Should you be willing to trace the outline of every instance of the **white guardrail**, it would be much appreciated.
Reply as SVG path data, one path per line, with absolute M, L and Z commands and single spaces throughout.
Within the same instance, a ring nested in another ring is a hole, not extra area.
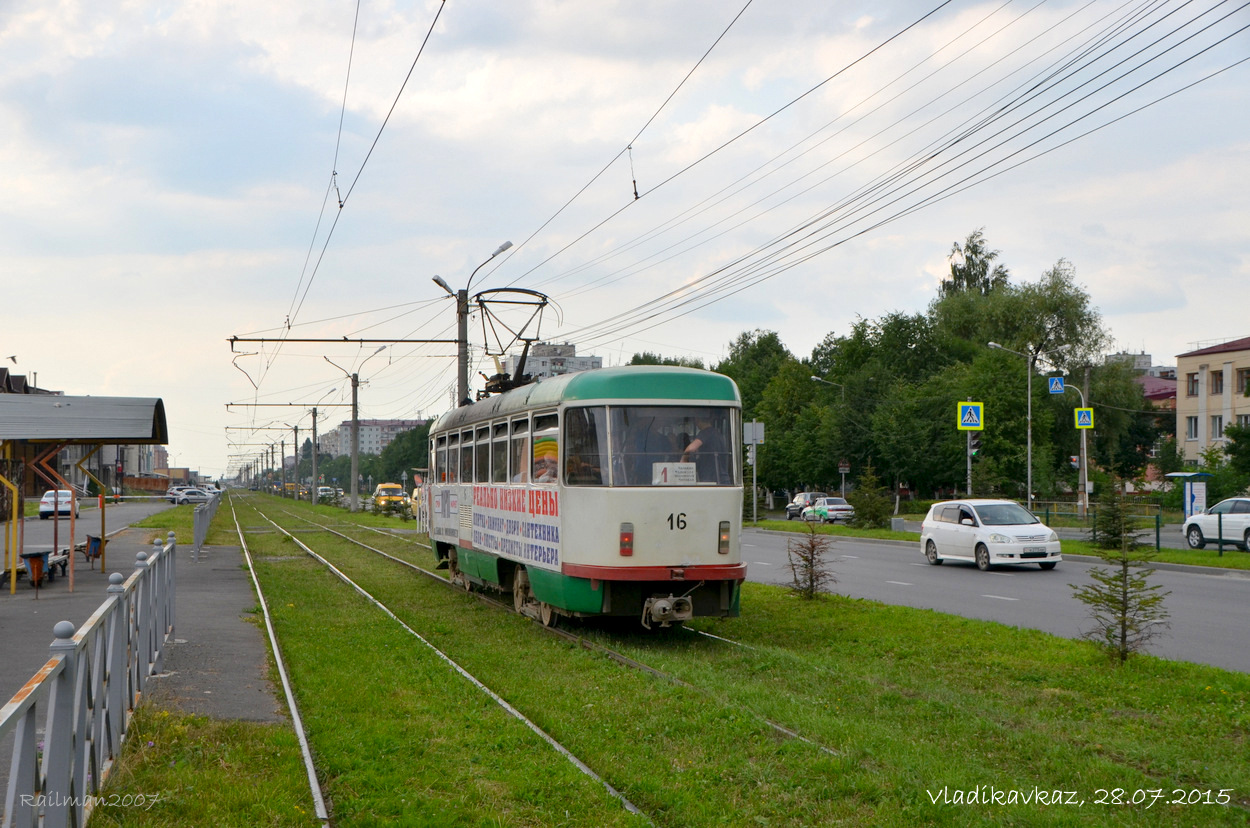
M 132 714 L 150 676 L 161 672 L 166 644 L 173 638 L 175 611 L 176 542 L 172 531 L 165 545 L 156 540 L 150 553 L 140 552 L 129 579 L 116 572 L 109 576 L 108 598 L 77 631 L 69 620 L 56 623 L 48 661 L 0 711 L 0 742 L 12 734 L 14 739 L 0 828 L 26 828 L 40 824 L 48 828 L 85 824 L 127 734 Z

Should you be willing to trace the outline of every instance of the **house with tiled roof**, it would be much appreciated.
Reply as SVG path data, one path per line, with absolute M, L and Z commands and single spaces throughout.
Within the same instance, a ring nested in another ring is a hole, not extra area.
M 1177 388 L 1176 399 L 1177 435 L 1187 463 L 1199 463 L 1201 453 L 1211 445 L 1225 443 L 1224 430 L 1229 425 L 1250 426 L 1250 337 L 1242 337 L 1177 355 Z

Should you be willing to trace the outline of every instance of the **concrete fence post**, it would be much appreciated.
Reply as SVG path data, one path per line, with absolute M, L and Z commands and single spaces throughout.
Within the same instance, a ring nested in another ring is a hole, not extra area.
M 131 700 L 127 698 L 128 676 L 127 672 L 128 636 L 130 621 L 130 603 L 127 599 L 123 575 L 117 571 L 109 575 L 109 584 L 107 591 L 110 597 L 115 597 L 117 602 L 109 616 L 107 631 L 108 647 L 106 653 L 106 672 L 108 684 L 106 701 L 108 712 L 106 727 L 108 739 L 107 747 L 108 755 L 114 758 L 119 755 L 127 724 L 127 713 Z

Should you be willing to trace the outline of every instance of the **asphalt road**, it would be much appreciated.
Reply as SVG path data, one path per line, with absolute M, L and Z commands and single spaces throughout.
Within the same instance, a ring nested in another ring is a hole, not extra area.
M 838 538 L 833 545 L 832 569 L 838 580 L 833 590 L 839 594 L 992 621 L 1078 639 L 1089 625 L 1088 608 L 1074 597 L 1071 584 L 1088 585 L 1092 560 L 1065 559 L 1055 570 L 1045 572 L 1034 566 L 1004 567 L 982 573 L 974 565 L 948 562 L 941 566 L 927 565 L 917 544 Z M 1170 615 L 1168 628 L 1147 648 L 1155 655 L 1250 673 L 1250 650 L 1245 643 L 1245 631 L 1250 624 L 1250 573 L 1159 565 L 1151 581 L 1172 592 L 1164 601 Z M 792 534 L 749 529 L 742 536 L 742 553 L 750 581 L 776 584 L 790 584 L 785 545 Z

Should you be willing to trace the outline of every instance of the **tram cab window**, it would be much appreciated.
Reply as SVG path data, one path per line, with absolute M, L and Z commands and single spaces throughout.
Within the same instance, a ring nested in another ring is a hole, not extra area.
M 493 426 L 493 438 L 491 444 L 491 452 L 492 470 L 491 481 L 497 483 L 507 482 L 508 440 L 508 423 L 500 423 Z
M 529 424 L 528 419 L 513 420 L 511 425 L 510 474 L 510 482 L 524 483 L 529 481 L 529 447 L 528 434 Z
M 447 483 L 447 436 L 439 436 L 436 441 L 433 456 L 435 458 L 434 481 L 441 483 Z
M 446 483 L 454 483 L 458 482 L 459 456 L 459 434 L 450 434 L 447 438 L 448 442 L 446 474 Z
M 461 433 L 460 454 L 460 482 L 465 483 L 473 483 L 474 459 L 473 432 L 467 430 Z
M 566 408 L 564 415 L 564 472 L 566 485 L 599 486 L 607 484 L 606 465 L 607 423 L 606 407 L 597 407 Z
M 489 468 L 490 458 L 489 427 L 483 426 L 476 430 L 476 456 L 475 479 L 477 483 L 486 483 L 490 481 L 490 472 Z
M 737 416 L 733 409 L 721 407 L 693 406 L 613 406 L 609 413 L 612 441 L 612 486 L 691 485 L 738 485 L 739 474 L 735 440 Z
M 534 417 L 532 447 L 533 473 L 532 482 L 553 484 L 557 482 L 559 471 L 559 437 L 558 418 L 556 414 L 547 414 Z

